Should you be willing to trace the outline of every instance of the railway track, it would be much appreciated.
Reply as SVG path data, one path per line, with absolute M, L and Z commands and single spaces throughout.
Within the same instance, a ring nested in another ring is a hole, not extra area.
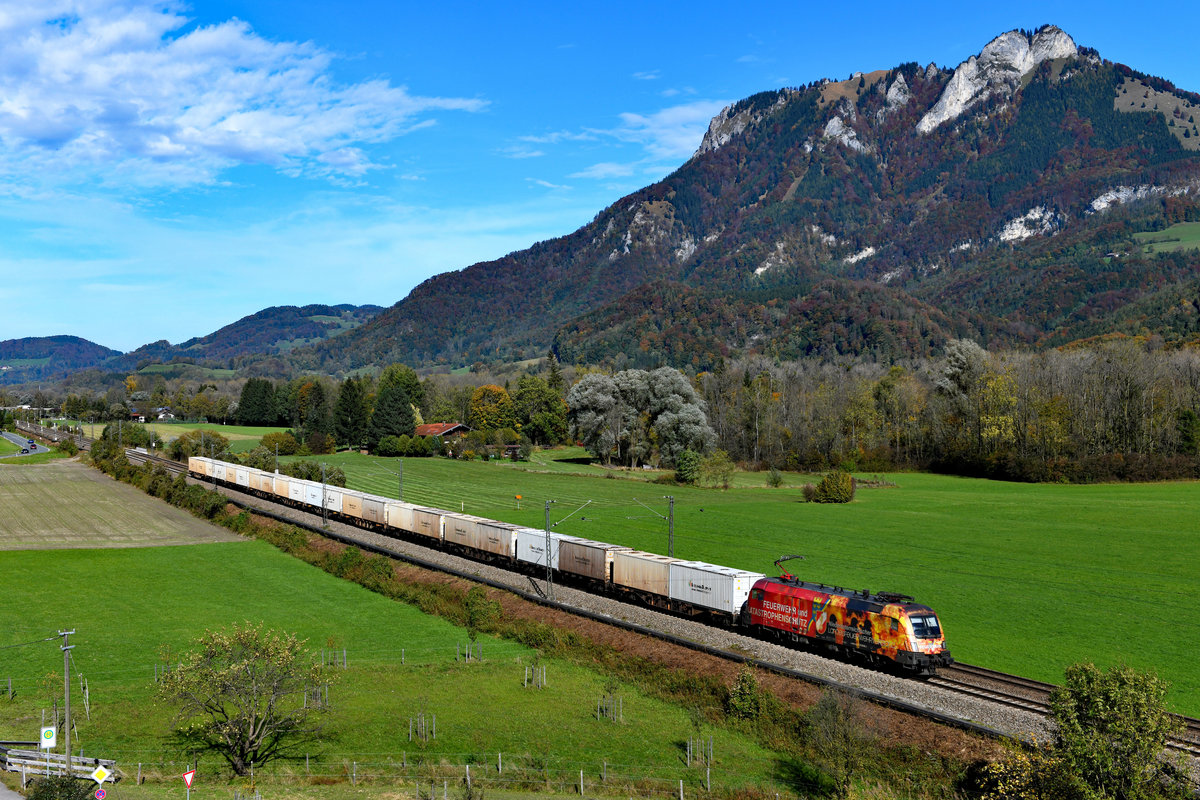
M 1050 694 L 1058 686 L 971 665 L 957 663 L 950 667 L 942 669 L 936 677 L 927 679 L 928 684 L 966 695 L 984 699 L 1044 716 L 1050 716 Z M 1183 728 L 1180 735 L 1166 742 L 1168 748 L 1195 758 L 1200 758 L 1200 720 L 1182 716 L 1178 718 Z
M 1055 685 L 968 664 L 958 663 L 941 670 L 938 675 L 925 680 L 927 684 L 952 692 L 1046 717 L 1050 714 L 1049 699 Z M 1183 729 L 1180 735 L 1167 743 L 1168 748 L 1200 760 L 1200 720 L 1180 716 Z M 153 464 L 174 475 L 187 474 L 186 465 L 134 449 L 125 449 L 126 458 L 133 464 Z M 870 697 L 872 700 L 990 735 L 999 735 L 997 731 L 960 720 L 953 719 L 883 697 Z M 760 667 L 819 683 L 832 683 L 776 664 L 756 662 Z M 676 638 L 661 632 L 627 624 L 620 625 L 642 633 L 670 640 Z M 708 648 L 713 654 L 739 661 L 751 660 L 740 654 Z M 55 431 L 25 424 L 20 427 L 38 435 L 47 436 Z M 337 534 L 333 538 L 351 541 L 368 550 L 375 547 L 360 541 L 354 541 L 353 535 Z M 517 591 L 536 603 L 559 605 L 535 594 Z M 328 537 L 332 533 L 317 526 L 298 523 Z M 257 498 L 270 506 L 290 510 L 288 506 Z M 84 450 L 91 440 L 77 436 L 77 441 Z M 444 567 L 433 564 L 424 564 L 430 568 L 446 571 Z M 499 586 L 509 591 L 515 591 L 512 586 Z M 479 580 L 478 576 L 463 575 L 469 579 Z M 249 506 L 254 510 L 262 512 L 262 507 Z M 678 641 L 685 646 L 694 646 L 688 642 Z M 575 613 L 588 613 L 567 608 Z M 237 505 L 248 505 L 236 500 Z M 614 620 L 605 621 L 616 624 Z

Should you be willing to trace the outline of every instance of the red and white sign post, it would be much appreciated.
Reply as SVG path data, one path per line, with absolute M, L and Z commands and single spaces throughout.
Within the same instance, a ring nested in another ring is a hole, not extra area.
M 186 772 L 182 775 L 187 790 L 186 797 L 190 800 L 190 789 L 194 780 L 196 771 L 193 769 Z

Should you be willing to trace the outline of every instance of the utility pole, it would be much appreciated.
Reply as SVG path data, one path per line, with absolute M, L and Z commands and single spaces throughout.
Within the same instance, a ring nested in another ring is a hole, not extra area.
M 327 514 L 326 475 L 326 466 L 324 462 L 321 463 L 322 479 L 322 518 L 323 522 L 322 527 L 328 529 Z
M 550 506 L 555 501 L 550 500 L 545 501 L 545 525 L 546 541 L 545 548 L 546 570 L 547 596 L 552 602 L 554 599 L 554 595 L 552 579 L 551 541 Z
M 69 673 L 70 651 L 74 646 L 68 644 L 68 637 L 75 633 L 74 629 L 69 631 L 59 631 L 59 635 L 63 637 L 61 648 L 64 654 L 64 692 L 65 700 L 64 704 L 65 722 L 65 746 L 67 770 L 67 775 L 72 776 L 71 761 L 71 724 L 70 701 L 70 682 Z
M 669 502 L 668 525 L 668 556 L 673 558 L 673 538 L 674 524 L 673 520 L 674 498 L 673 496 L 664 496 Z

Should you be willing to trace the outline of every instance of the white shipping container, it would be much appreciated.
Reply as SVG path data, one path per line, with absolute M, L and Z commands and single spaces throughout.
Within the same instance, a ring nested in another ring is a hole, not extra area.
M 387 526 L 409 532 L 416 532 L 416 524 L 414 520 L 414 511 L 416 507 L 410 504 L 396 501 L 384 501 L 384 513 Z
M 339 487 L 324 485 L 324 490 L 323 494 L 325 507 L 329 510 L 339 514 L 342 510 L 345 490 Z M 319 487 L 323 485 L 318 484 Z
M 308 493 L 308 487 L 311 482 L 296 478 L 288 478 L 289 488 L 289 499 L 298 503 L 305 503 Z
M 310 481 L 304 481 L 303 487 L 304 493 L 304 502 L 319 509 L 323 507 L 324 501 L 323 483 Z
M 618 586 L 669 598 L 670 574 L 670 565 L 680 560 L 671 557 L 642 551 L 630 551 L 613 553 L 613 583 Z
M 699 607 L 735 615 L 740 612 L 754 583 L 765 575 L 697 561 L 678 561 L 669 565 L 670 575 L 670 598 Z
M 546 564 L 547 534 L 545 530 L 523 528 L 516 531 L 516 560 L 545 568 Z M 550 567 L 556 571 L 559 567 L 560 544 L 562 540 L 575 538 L 551 531 L 549 535 L 550 559 Z
M 206 458 L 192 456 L 188 460 L 188 466 L 189 472 L 195 474 L 207 477 L 210 473 L 210 460 Z
M 212 465 L 212 472 L 209 474 L 217 480 L 222 481 L 227 480 L 226 476 L 227 474 L 226 465 L 222 462 L 218 462 L 214 461 Z
M 249 480 L 250 472 L 248 468 L 240 466 L 234 466 L 233 468 L 235 481 L 236 485 L 244 487 L 249 487 Z

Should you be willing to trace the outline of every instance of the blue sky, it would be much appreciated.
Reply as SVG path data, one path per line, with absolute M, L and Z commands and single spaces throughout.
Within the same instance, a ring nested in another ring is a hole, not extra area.
M 726 104 L 756 92 L 915 61 L 954 67 L 1003 31 L 1054 23 L 1102 55 L 1200 92 L 1200 65 L 1192 45 L 1200 11 L 1190 3 L 1074 3 L 654 3 L 442 3 L 282 0 L 163 3 L 123 0 L 0 1 L 0 339 L 71 333 L 123 351 L 162 338 L 178 343 L 271 305 L 319 303 L 394 304 L 425 278 L 571 232 L 617 199 L 668 174 L 692 155 L 713 115 Z

